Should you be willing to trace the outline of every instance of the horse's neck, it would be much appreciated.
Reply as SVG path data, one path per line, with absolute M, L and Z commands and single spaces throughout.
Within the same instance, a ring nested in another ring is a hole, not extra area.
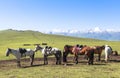
M 109 45 L 108 47 L 112 50 L 112 49 Z
M 37 50 L 36 51 L 40 50 L 41 51 L 45 48 L 40 48 L 36 49 L 33 51 Z

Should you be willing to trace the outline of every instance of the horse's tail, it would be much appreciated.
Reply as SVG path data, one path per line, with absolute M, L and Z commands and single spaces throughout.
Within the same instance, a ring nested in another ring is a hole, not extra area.
M 62 56 L 62 53 L 60 49 L 59 51 L 59 56 L 60 60 Z
M 61 50 L 56 51 L 56 55 L 55 53 L 56 59 L 57 59 L 56 64 L 61 64 L 61 60 L 62 54 Z
M 65 45 L 63 51 L 63 62 L 66 62 L 66 47 L 69 45 Z
M 68 51 L 65 51 L 64 49 L 63 54 L 63 62 L 67 62 L 67 59 Z
M 67 62 L 65 60 L 66 57 L 65 56 L 65 51 L 63 49 L 63 62 Z

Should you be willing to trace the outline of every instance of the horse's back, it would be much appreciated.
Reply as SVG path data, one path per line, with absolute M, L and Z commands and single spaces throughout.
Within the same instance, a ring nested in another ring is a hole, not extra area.
M 65 45 L 64 48 L 64 52 L 68 52 L 72 53 L 73 47 L 75 46 L 69 45 Z

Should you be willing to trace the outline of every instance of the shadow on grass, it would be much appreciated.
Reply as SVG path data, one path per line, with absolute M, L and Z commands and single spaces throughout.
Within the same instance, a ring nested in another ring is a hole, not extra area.
M 120 60 L 109 60 L 109 62 L 116 62 L 117 63 L 118 62 L 119 64 Z
M 23 66 L 20 68 L 29 68 L 33 67 L 44 66 L 44 64 L 35 64 L 37 65 L 27 66 Z
M 102 64 L 98 63 L 100 64 L 96 63 L 92 65 L 100 66 L 103 65 L 108 65 L 106 64 Z

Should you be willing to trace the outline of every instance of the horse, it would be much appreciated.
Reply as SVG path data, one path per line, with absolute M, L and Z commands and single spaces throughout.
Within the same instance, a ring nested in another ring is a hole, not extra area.
M 87 45 L 83 46 L 79 52 L 77 53 L 80 55 L 84 55 L 85 57 L 83 58 L 87 58 L 88 62 L 88 65 L 93 65 L 94 58 L 94 54 L 96 49 L 92 47 L 86 46 Z M 76 59 L 76 62 L 78 62 L 78 59 Z
M 10 56 L 8 55 L 11 54 L 15 56 L 17 60 L 17 66 L 20 67 L 21 67 L 20 60 L 22 57 L 30 56 L 30 59 L 31 63 L 30 64 L 32 67 L 34 59 L 35 51 L 34 51 L 30 49 L 26 49 L 20 48 L 16 50 L 9 48 L 8 48 L 6 52 L 6 56 Z
M 65 45 L 64 47 L 63 56 L 63 62 L 66 63 L 67 62 L 67 58 L 68 54 L 73 54 L 73 52 L 72 51 L 74 46 L 69 45 Z
M 118 51 L 114 50 L 116 51 L 112 51 L 112 55 L 117 56 L 118 56 Z
M 70 45 L 66 45 L 64 46 L 63 55 L 63 62 L 67 62 L 67 58 L 68 54 L 74 54 L 73 50 L 74 48 L 74 46 Z M 84 45 L 78 45 L 77 43 L 77 45 L 80 50 L 83 46 Z M 74 59 L 75 59 L 75 58 L 74 57 Z
M 107 62 L 112 54 L 113 54 L 112 48 L 110 46 L 106 45 L 105 46 L 105 62 Z
M 92 48 L 95 48 L 94 51 L 95 54 L 98 54 L 98 61 L 101 61 L 101 56 L 102 52 L 105 48 L 104 44 L 103 46 L 96 46 Z
M 74 49 L 75 47 L 70 45 L 66 45 L 64 46 L 63 57 L 63 61 L 65 64 L 66 66 L 67 61 L 67 57 L 69 53 L 74 55 L 74 60 L 77 65 L 78 63 L 78 55 L 84 55 L 88 56 L 89 59 L 88 64 L 93 64 L 94 52 L 92 48 L 90 49 L 86 48 L 86 49 L 84 48 L 88 46 L 84 45 L 85 46 L 82 45 L 78 46 L 77 44 L 78 48 L 78 51 L 74 51 Z
M 40 50 L 44 56 L 44 65 L 48 64 L 48 56 L 55 55 L 56 59 L 56 65 L 59 64 L 61 64 L 61 60 L 62 54 L 60 49 L 51 47 L 50 46 L 42 47 L 39 45 L 38 44 L 35 48 L 35 52 L 38 52 L 36 51 Z

